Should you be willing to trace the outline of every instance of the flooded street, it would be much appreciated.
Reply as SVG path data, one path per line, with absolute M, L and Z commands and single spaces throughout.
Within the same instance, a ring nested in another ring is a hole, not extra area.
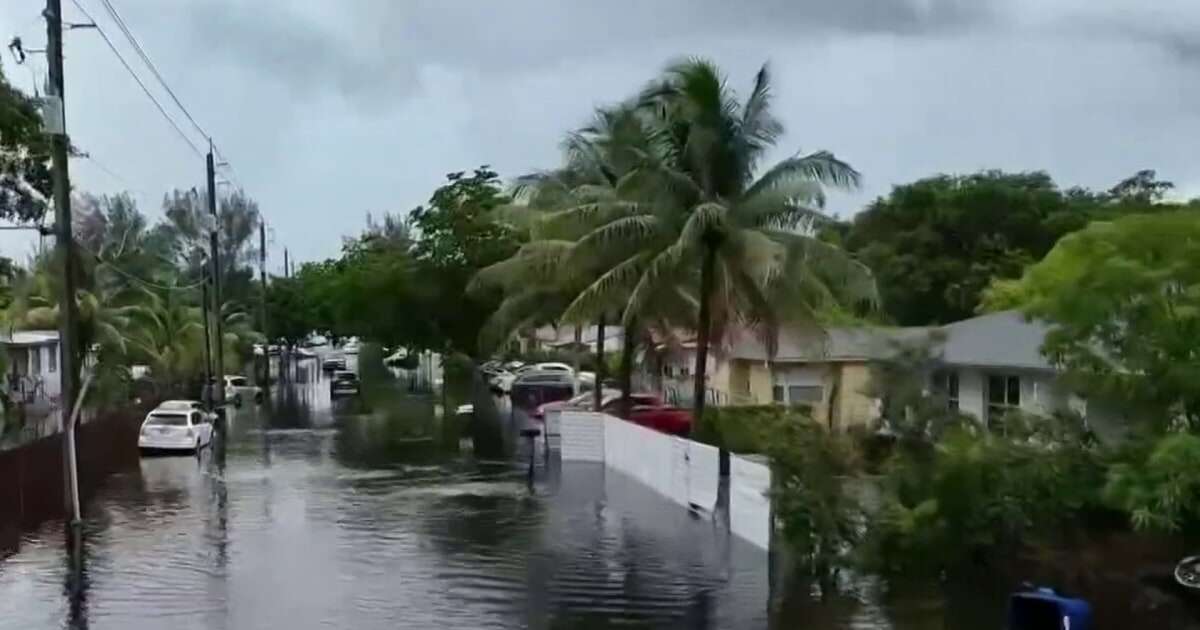
M 870 582 L 818 606 L 808 601 L 803 588 L 783 602 L 778 625 L 768 619 L 767 555 L 731 538 L 716 518 L 689 514 L 634 482 L 594 464 L 540 463 L 531 488 L 522 461 L 484 461 L 396 435 L 391 425 L 407 419 L 350 414 L 329 404 L 326 379 L 295 386 L 290 413 L 243 410 L 233 414 L 223 463 L 219 455 L 142 458 L 135 468 L 110 477 L 86 508 L 83 580 L 72 594 L 61 523 L 52 523 L 25 536 L 18 550 L 0 561 L 0 628 L 184 629 L 265 628 L 599 628 L 603 627 L 754 628 L 940 628 L 941 615 L 913 599 L 907 609 L 889 610 L 874 601 Z

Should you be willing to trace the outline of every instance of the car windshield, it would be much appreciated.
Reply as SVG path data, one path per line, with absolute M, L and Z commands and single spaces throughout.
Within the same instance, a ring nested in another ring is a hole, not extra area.
M 228 379 L 229 385 L 237 387 L 241 387 L 246 385 L 246 379 L 241 377 L 232 378 Z
M 156 413 L 152 414 L 145 424 L 148 426 L 166 426 L 181 427 L 188 426 L 188 415 L 183 413 Z

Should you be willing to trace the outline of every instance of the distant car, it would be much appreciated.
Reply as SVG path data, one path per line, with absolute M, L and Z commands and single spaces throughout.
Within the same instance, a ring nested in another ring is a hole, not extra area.
M 224 384 L 225 398 L 226 402 L 231 403 L 236 407 L 240 407 L 247 399 L 252 400 L 256 405 L 262 402 L 263 396 L 261 388 L 250 383 L 246 377 L 238 375 L 226 375 Z
M 198 410 L 167 410 L 157 409 L 150 412 L 145 418 L 139 431 L 138 448 L 144 451 L 177 451 L 196 452 L 212 443 L 213 427 L 205 413 Z
M 574 371 L 572 367 L 564 363 L 556 362 L 544 362 L 534 364 L 526 365 L 516 370 L 518 375 L 530 372 L 561 372 L 573 375 Z
M 336 371 L 333 375 L 330 390 L 331 397 L 359 395 L 360 391 L 360 385 L 357 374 L 351 371 Z
M 570 399 L 575 396 L 575 385 L 573 377 L 569 374 L 559 371 L 533 371 L 519 374 L 511 384 L 510 398 L 512 403 L 515 407 L 533 412 L 536 408 L 544 403 Z
M 343 353 L 353 355 L 358 354 L 359 350 L 359 345 L 357 341 L 351 340 L 342 348 Z
M 329 372 L 346 369 L 346 359 L 343 357 L 331 357 L 323 360 L 322 365 L 322 370 Z

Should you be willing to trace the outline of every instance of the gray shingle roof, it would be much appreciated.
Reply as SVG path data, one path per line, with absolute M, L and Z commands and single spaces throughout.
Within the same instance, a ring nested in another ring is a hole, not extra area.
M 919 343 L 937 331 L 945 336 L 938 353 L 946 364 L 1037 369 L 1051 370 L 1053 366 L 1041 355 L 1040 348 L 1048 328 L 1043 322 L 1028 322 L 1016 310 L 984 315 L 939 327 L 838 327 L 827 329 L 823 335 L 815 330 L 785 329 L 781 331 L 775 361 L 784 362 L 839 361 L 858 361 L 883 359 L 893 355 L 897 343 Z M 730 358 L 766 360 L 767 354 L 762 343 L 752 335 L 743 333 L 732 344 Z

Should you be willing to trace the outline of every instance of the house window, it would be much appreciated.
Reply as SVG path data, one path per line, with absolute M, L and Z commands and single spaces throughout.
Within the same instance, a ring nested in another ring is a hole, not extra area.
M 781 404 L 785 402 L 784 397 L 784 387 L 781 385 L 772 385 L 772 398 L 773 402 Z
M 49 346 L 47 360 L 49 373 L 53 373 L 57 371 L 58 355 L 57 350 L 57 346 Z
M 989 424 L 994 419 L 1000 419 L 1006 411 L 1020 408 L 1020 397 L 1021 389 L 1019 377 L 1014 375 L 988 375 L 988 398 L 987 413 Z
M 948 410 L 959 410 L 959 377 L 957 371 L 949 370 L 939 371 L 934 373 L 933 386 L 934 391 L 939 395 L 945 398 Z
M 30 372 L 31 376 L 38 376 L 41 372 L 41 354 L 42 348 L 37 346 L 31 347 L 29 352 L 31 364 L 30 365 Z
M 822 398 L 823 390 L 821 386 L 803 385 L 789 385 L 787 388 L 788 404 L 815 403 L 819 403 Z

